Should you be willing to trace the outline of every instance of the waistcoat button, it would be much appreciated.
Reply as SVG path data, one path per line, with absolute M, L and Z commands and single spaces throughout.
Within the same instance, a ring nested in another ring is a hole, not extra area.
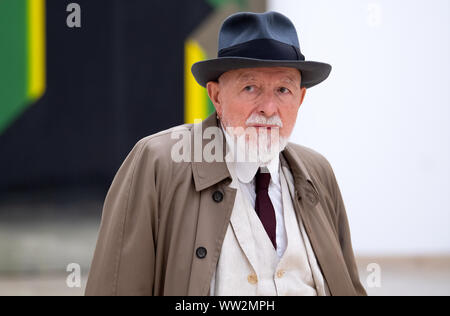
M 247 279 L 250 284 L 256 284 L 258 281 L 257 275 L 255 274 L 250 274 Z
M 284 270 L 279 270 L 277 273 L 277 277 L 280 278 L 282 278 L 284 276 L 285 272 Z

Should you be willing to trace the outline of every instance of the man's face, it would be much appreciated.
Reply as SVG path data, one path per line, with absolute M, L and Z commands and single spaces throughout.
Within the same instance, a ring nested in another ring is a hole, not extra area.
M 300 88 L 301 78 L 300 73 L 297 69 L 277 67 L 278 68 L 254 68 L 233 70 L 225 73 L 219 78 L 219 82 L 208 82 L 207 87 L 208 93 L 223 124 L 227 127 L 257 127 L 272 128 L 279 127 L 280 137 L 289 138 L 296 121 L 297 113 L 306 93 L 306 88 Z

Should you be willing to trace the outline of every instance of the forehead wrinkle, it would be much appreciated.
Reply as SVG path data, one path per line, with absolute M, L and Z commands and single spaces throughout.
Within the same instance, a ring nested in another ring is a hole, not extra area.
M 299 76 L 298 77 L 296 76 L 292 73 L 283 73 L 280 77 L 280 81 L 287 81 L 295 84 L 296 78 L 301 78 L 300 72 L 298 72 Z M 280 72 L 282 71 L 278 72 L 276 73 L 282 73 Z
M 296 85 L 295 80 L 289 76 L 282 78 L 281 81 L 282 82 L 293 85 Z
M 242 73 L 238 75 L 237 82 L 242 82 L 254 80 L 256 79 L 255 75 L 252 73 L 246 72 L 242 72 Z
M 285 71 L 283 70 L 275 71 L 273 71 L 270 77 L 274 79 L 276 77 L 278 77 L 278 82 L 285 82 L 294 85 L 296 85 L 296 79 L 297 79 L 295 75 L 290 73 L 285 73 Z M 261 79 L 258 72 L 254 71 L 252 71 L 246 70 L 248 71 L 243 71 L 237 74 L 237 76 L 236 80 L 233 80 L 237 83 L 241 83 L 251 81 L 258 81 L 258 79 Z M 299 71 L 298 72 L 298 79 L 301 80 L 301 75 Z

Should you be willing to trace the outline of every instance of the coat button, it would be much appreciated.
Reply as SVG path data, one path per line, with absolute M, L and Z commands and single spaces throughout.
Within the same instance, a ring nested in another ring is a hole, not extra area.
M 212 197 L 215 202 L 220 203 L 223 199 L 223 193 L 219 191 L 215 191 L 212 196 Z
M 206 248 L 202 247 L 198 247 L 200 248 L 197 248 L 196 253 L 197 257 L 201 259 L 205 258 L 207 254 L 207 252 Z

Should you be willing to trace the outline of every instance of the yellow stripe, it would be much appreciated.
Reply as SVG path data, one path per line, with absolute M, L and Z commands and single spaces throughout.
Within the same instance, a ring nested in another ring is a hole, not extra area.
M 45 53 L 46 55 L 45 46 L 45 0 L 27 0 L 28 28 L 28 74 L 28 89 L 27 94 L 29 99 L 35 100 L 43 95 L 46 87 L 46 68 Z
M 191 72 L 192 65 L 197 62 L 205 59 L 205 54 L 199 44 L 192 40 L 188 40 L 185 44 L 185 123 L 193 123 L 197 119 L 205 119 L 208 115 L 208 108 L 206 90 L 197 83 Z

